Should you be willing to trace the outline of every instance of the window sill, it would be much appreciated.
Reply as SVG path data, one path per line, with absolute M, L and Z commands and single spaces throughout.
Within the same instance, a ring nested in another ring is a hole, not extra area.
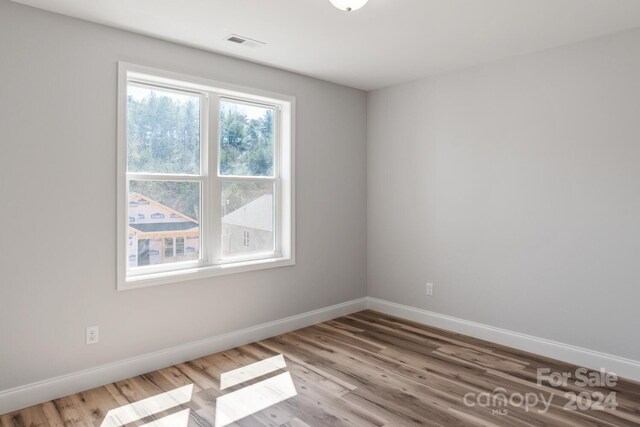
M 182 282 L 199 279 L 224 275 L 267 269 L 295 265 L 295 260 L 288 258 L 278 257 L 280 258 L 272 258 L 206 266 L 159 273 L 151 273 L 128 277 L 124 282 L 118 284 L 118 291 L 142 288 L 152 286 Z

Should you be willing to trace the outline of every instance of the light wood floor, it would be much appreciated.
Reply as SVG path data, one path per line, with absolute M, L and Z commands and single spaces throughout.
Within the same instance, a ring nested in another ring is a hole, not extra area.
M 559 372 L 575 372 L 575 366 L 468 337 L 424 326 L 371 311 L 365 311 L 241 347 L 1 416 L 1 426 L 116 426 L 121 421 L 134 425 L 173 426 L 209 426 L 222 427 L 223 415 L 233 418 L 233 414 L 215 413 L 238 404 L 246 410 L 268 404 L 269 399 L 287 399 L 228 425 L 239 426 L 402 426 L 418 425 L 451 426 L 484 425 L 517 426 L 523 425 L 546 426 L 552 425 L 597 426 L 640 425 L 640 383 L 622 380 L 614 387 L 579 388 L 572 380 L 566 387 L 551 387 L 546 381 L 541 388 L 536 385 L 536 369 L 546 367 Z M 464 405 L 463 397 L 467 394 L 467 402 L 479 402 L 474 396 L 492 392 L 501 387 L 507 397 L 532 393 L 553 399 L 550 409 L 542 414 L 542 403 L 528 411 L 515 400 L 513 405 L 489 407 Z M 617 406 L 615 410 L 586 409 L 571 411 L 563 408 L 570 401 L 564 393 L 585 392 L 616 393 Z M 166 392 L 186 389 L 190 390 L 188 402 L 179 406 L 166 401 Z M 257 362 L 282 354 L 286 367 L 266 367 Z M 224 372 L 231 386 L 221 387 L 221 376 Z M 295 396 L 288 398 L 291 386 L 295 387 Z

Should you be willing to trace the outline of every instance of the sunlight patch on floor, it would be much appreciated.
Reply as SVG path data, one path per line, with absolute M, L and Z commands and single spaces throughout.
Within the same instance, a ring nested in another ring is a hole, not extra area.
M 232 423 L 297 395 L 297 393 L 291 376 L 288 371 L 278 375 L 217 398 L 216 406 L 215 427 L 224 427 Z
M 167 410 L 186 403 L 191 400 L 193 391 L 193 383 L 167 392 L 110 410 L 101 424 L 101 427 L 119 427 L 141 419 Z M 181 424 L 171 424 L 176 427 L 181 427 Z M 188 419 L 188 409 L 187 411 L 187 421 Z
M 215 427 L 224 427 L 295 396 L 297 392 L 291 375 L 288 371 L 279 374 L 221 396 L 216 399 L 215 412 Z M 185 386 L 110 410 L 101 424 L 101 427 L 120 427 L 155 415 L 190 402 L 192 398 L 194 385 L 190 384 Z M 283 354 L 275 356 L 232 370 L 222 373 L 220 377 L 220 391 L 273 373 L 287 366 Z M 188 408 L 145 424 L 140 427 L 187 427 L 190 415 Z

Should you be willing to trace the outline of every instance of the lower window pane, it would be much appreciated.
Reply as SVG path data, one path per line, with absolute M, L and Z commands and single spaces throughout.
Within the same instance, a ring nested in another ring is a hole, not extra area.
M 222 253 L 223 257 L 272 252 L 274 251 L 274 204 L 273 199 L 274 187 L 273 183 L 253 182 L 240 182 L 224 181 L 222 188 Z
M 133 181 L 129 182 L 128 213 L 128 237 L 128 259 L 130 268 L 181 261 L 196 260 L 200 259 L 200 205 L 201 191 L 199 182 L 153 181 Z

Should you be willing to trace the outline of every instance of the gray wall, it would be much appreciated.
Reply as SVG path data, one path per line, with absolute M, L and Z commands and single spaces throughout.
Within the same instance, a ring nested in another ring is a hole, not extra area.
M 37 10 L 0 0 L 0 254 L 0 390 L 60 375 L 358 298 L 366 294 L 366 96 L 363 92 L 297 75 Z M 116 253 L 116 63 L 118 59 L 297 96 L 297 266 L 116 293 L 115 261 Z M 84 345 L 84 327 L 100 324 L 100 344 L 91 346 Z
M 368 295 L 440 313 L 629 358 L 640 360 L 638 308 L 640 287 L 640 29 L 553 50 L 371 92 L 368 97 Z M 427 280 L 436 284 L 434 298 L 424 294 Z

